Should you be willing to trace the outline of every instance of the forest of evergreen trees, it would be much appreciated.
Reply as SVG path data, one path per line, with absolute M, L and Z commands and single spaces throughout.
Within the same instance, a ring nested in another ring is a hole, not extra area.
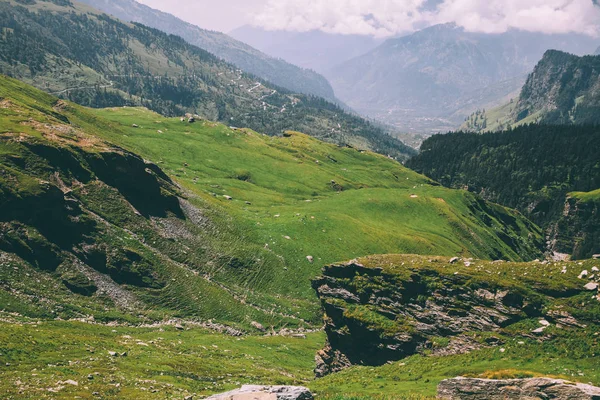
M 600 126 L 557 126 L 532 124 L 501 132 L 484 134 L 456 132 L 431 137 L 423 143 L 420 154 L 407 162 L 407 166 L 436 180 L 447 187 L 466 188 L 481 195 L 485 198 L 504 205 L 518 209 L 543 227 L 554 221 L 564 208 L 566 194 L 573 191 L 586 192 L 600 188 Z

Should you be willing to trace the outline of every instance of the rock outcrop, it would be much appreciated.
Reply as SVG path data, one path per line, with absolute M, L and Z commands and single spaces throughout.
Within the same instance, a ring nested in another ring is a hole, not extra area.
M 584 329 L 586 321 L 580 321 L 577 311 L 553 306 L 554 300 L 585 294 L 585 289 L 577 274 L 587 267 L 572 263 L 567 274 L 564 263 L 512 263 L 409 256 L 372 256 L 361 260 L 366 266 L 357 261 L 324 267 L 323 275 L 312 282 L 325 311 L 325 329 L 329 343 L 316 356 L 315 374 L 320 377 L 353 365 L 379 366 L 418 353 L 437 355 L 466 353 L 485 347 L 501 345 L 503 341 L 497 336 L 506 328 L 525 320 L 542 325 L 541 329 L 523 330 L 522 335 L 541 337 L 549 328 L 570 329 Z
M 585 193 L 576 193 L 568 195 L 565 204 L 564 209 L 562 214 L 555 224 L 551 225 L 547 232 L 550 239 L 549 248 L 556 253 L 562 253 L 571 254 L 574 259 L 581 259 L 591 257 L 600 250 L 600 200 L 598 195 L 599 191 Z M 596 196 L 592 196 L 595 192 Z
M 313 398 L 312 394 L 309 389 L 304 387 L 292 386 L 271 386 L 245 385 L 238 389 L 220 394 L 214 395 L 207 398 L 204 400 L 312 400 Z
M 536 399 L 558 399 L 581 400 L 600 400 L 600 388 L 585 384 L 575 383 L 557 379 L 541 378 L 500 380 L 465 378 L 459 377 L 442 381 L 438 386 L 438 398 L 445 400 L 490 400 L 523 399 L 531 400 Z

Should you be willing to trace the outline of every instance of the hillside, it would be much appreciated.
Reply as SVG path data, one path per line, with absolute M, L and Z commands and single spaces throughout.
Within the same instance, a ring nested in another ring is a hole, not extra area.
M 579 35 L 546 35 L 512 30 L 502 34 L 485 34 L 469 32 L 453 24 L 433 26 L 404 37 L 390 39 L 368 53 L 339 65 L 326 74 L 334 88 L 337 96 L 351 107 L 365 115 L 382 120 L 404 131 L 420 133 L 432 133 L 456 128 L 475 110 L 484 108 L 489 109 L 508 101 L 511 95 L 522 87 L 526 77 L 548 48 L 557 48 L 588 55 L 597 45 L 594 39 Z
M 1 78 L 2 181 L 2 255 L 31 275 L 16 281 L 8 276 L 2 293 L 5 310 L 33 315 L 71 317 L 90 315 L 103 320 L 149 320 L 173 317 L 211 319 L 244 328 L 253 320 L 269 325 L 307 326 L 313 324 L 319 314 L 308 279 L 316 275 L 321 265 L 339 259 L 383 252 L 459 255 L 520 260 L 540 257 L 541 238 L 538 229 L 515 212 L 484 202 L 469 193 L 442 188 L 394 161 L 376 154 L 325 144 L 302 134 L 290 133 L 289 137 L 275 138 L 210 122 L 187 123 L 138 108 L 91 110 L 68 104 L 9 78 Z M 48 283 L 39 289 L 46 300 L 40 303 L 26 296 L 36 278 Z M 139 305 L 146 311 L 128 316 Z M 66 302 L 71 305 L 62 311 L 55 306 Z
M 467 188 L 487 199 L 519 210 L 547 231 L 550 249 L 560 253 L 574 254 L 576 258 L 585 258 L 600 252 L 600 247 L 593 240 L 594 233 L 600 226 L 599 216 L 590 209 L 589 213 L 573 216 L 576 210 L 573 199 L 567 200 L 568 192 L 590 192 L 600 187 L 600 157 L 597 151 L 600 146 L 600 131 L 594 126 L 581 126 L 526 125 L 508 131 L 480 134 L 459 132 L 433 136 L 422 145 L 420 154 L 407 162 L 408 166 L 438 181 L 448 187 Z M 554 227 L 560 220 L 562 228 L 557 232 Z M 576 244 L 582 240 L 588 243 L 582 247 Z M 556 246 L 557 239 L 560 245 Z
M 600 120 L 598 110 L 600 110 L 600 56 L 587 56 L 581 57 L 558 51 L 547 51 L 529 76 L 518 97 L 513 103 L 504 105 L 485 112 L 478 112 L 466 121 L 462 128 L 474 131 L 494 131 L 528 123 L 565 124 L 598 124 Z
M 86 105 L 95 107 L 132 105 L 142 105 L 166 115 L 198 114 L 202 117 L 223 122 L 231 126 L 248 127 L 270 135 L 279 135 L 285 130 L 294 129 L 334 143 L 352 145 L 359 148 L 375 150 L 401 159 L 415 152 L 359 117 L 346 113 L 337 106 L 318 97 L 293 94 L 244 73 L 202 49 L 188 44 L 184 40 L 138 24 L 126 24 L 79 3 L 60 3 L 34 0 L 25 7 L 14 1 L 0 3 L 0 24 L 3 28 L 3 39 L 0 43 L 0 70 L 53 94 Z
M 229 36 L 219 32 L 205 30 L 184 21 L 172 15 L 149 7 L 132 0 L 82 0 L 81 2 L 128 22 L 135 22 L 181 37 L 189 43 L 205 50 L 249 73 L 275 85 L 282 87 L 294 92 L 312 95 L 325 98 L 331 101 L 335 101 L 335 97 L 332 87 L 324 77 L 310 70 L 299 68 L 282 60 L 267 55 Z
M 600 55 L 600 47 L 597 47 L 599 48 L 595 51 L 594 55 Z

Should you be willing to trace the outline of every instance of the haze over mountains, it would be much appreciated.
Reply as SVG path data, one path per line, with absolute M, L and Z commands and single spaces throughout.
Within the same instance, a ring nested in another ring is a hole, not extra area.
M 331 34 L 316 30 L 307 32 L 277 31 L 271 31 L 249 25 L 245 25 L 230 32 L 231 36 L 256 48 L 271 56 L 280 58 L 301 67 L 314 70 L 322 74 L 326 74 L 334 67 L 351 59 L 362 55 L 380 45 L 384 40 L 365 35 L 353 35 Z
M 443 130 L 455 127 L 474 109 L 493 106 L 520 90 L 525 78 L 547 49 L 559 49 L 578 54 L 590 54 L 598 43 L 592 38 L 581 35 L 548 35 L 515 31 L 495 35 L 468 32 L 452 23 L 431 27 L 402 38 L 390 39 L 372 51 L 336 67 L 327 74 L 337 94 L 341 99 L 361 113 L 394 125 L 403 130 L 422 132 Z
M 597 46 L 597 39 L 582 34 L 544 34 L 513 30 L 502 34 L 488 34 L 468 32 L 454 24 L 433 26 L 403 37 L 391 38 L 384 41 L 367 36 L 330 34 L 319 31 L 300 32 L 268 31 L 260 28 L 245 26 L 231 32 L 231 35 L 271 55 L 319 72 L 329 79 L 338 98 L 363 115 L 382 121 L 406 132 L 425 133 L 454 129 L 460 125 L 464 118 L 477 109 L 495 107 L 517 96 L 528 75 L 547 49 L 557 49 L 580 55 L 591 54 Z

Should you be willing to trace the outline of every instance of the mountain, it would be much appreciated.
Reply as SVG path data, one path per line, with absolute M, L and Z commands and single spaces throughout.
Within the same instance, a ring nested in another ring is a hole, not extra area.
M 322 76 L 310 70 L 299 68 L 282 60 L 271 57 L 223 33 L 201 29 L 174 16 L 149 7 L 132 0 L 82 0 L 80 1 L 127 22 L 132 21 L 181 37 L 191 44 L 206 50 L 224 60 L 235 65 L 246 72 L 257 76 L 264 80 L 295 92 L 313 95 L 335 101 L 334 93 L 328 81 Z
M 323 74 L 327 73 L 337 65 L 366 53 L 381 44 L 383 40 L 363 35 L 351 35 L 331 34 L 316 30 L 307 32 L 275 31 L 265 30 L 261 28 L 246 25 L 229 32 L 231 36 L 256 48 L 270 55 L 287 61 L 305 68 L 311 69 Z
M 516 208 L 546 231 L 549 250 L 556 254 L 568 254 L 580 259 L 600 253 L 600 248 L 595 236 L 600 229 L 600 216 L 597 211 L 597 196 L 571 193 L 576 192 L 591 192 L 600 188 L 600 156 L 597 150 L 600 146 L 600 131 L 594 126 L 533 125 L 529 124 L 506 131 L 480 134 L 459 132 L 433 136 L 423 143 L 420 154 L 407 162 L 409 167 L 438 181 L 447 187 L 466 188 L 493 202 Z
M 25 7 L 14 1 L 0 3 L 0 25 L 4 27 L 4 40 L 0 42 L 0 71 L 30 83 L 49 92 L 82 104 L 96 107 L 142 105 L 166 115 L 198 114 L 207 119 L 223 121 L 232 126 L 249 127 L 269 135 L 280 135 L 283 131 L 292 129 L 340 144 L 349 144 L 360 148 L 377 150 L 387 155 L 402 158 L 414 151 L 361 118 L 347 113 L 332 103 L 317 97 L 292 93 L 247 74 L 204 50 L 189 44 L 182 39 L 138 24 L 127 24 L 80 3 L 37 1 Z
M 544 55 L 528 78 L 516 100 L 485 112 L 480 110 L 467 119 L 462 128 L 474 131 L 494 131 L 505 128 L 531 123 L 560 124 L 600 124 L 600 56 L 585 56 L 581 57 L 559 51 L 549 50 Z
M 600 47 L 597 47 L 599 48 L 595 51 L 594 55 L 600 55 Z
M 403 130 L 423 133 L 442 130 L 460 125 L 464 118 L 477 109 L 494 107 L 503 103 L 521 88 L 527 75 L 548 48 L 566 49 L 583 54 L 589 53 L 595 46 L 593 39 L 578 35 L 547 35 L 517 31 L 512 31 L 502 34 L 485 34 L 469 32 L 453 24 L 434 26 L 404 37 L 390 39 L 370 52 L 336 67 L 326 75 L 330 80 L 337 95 L 351 107 L 363 114 L 390 123 Z

